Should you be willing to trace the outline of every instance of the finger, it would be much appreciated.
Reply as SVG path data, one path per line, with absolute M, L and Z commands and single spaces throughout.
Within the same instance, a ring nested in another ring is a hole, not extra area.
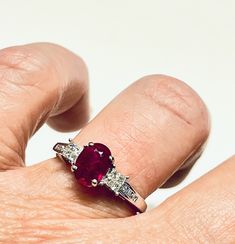
M 206 141 L 205 143 L 201 145 L 201 147 L 196 150 L 192 155 L 188 157 L 179 169 L 162 185 L 161 184 L 161 188 L 167 188 L 172 187 L 182 182 L 186 177 L 190 171 L 193 166 L 200 157 L 206 145 Z
M 112 101 L 96 118 L 87 125 L 75 139 L 75 141 L 82 145 L 90 141 L 103 143 L 109 146 L 115 159 L 117 170 L 126 175 L 130 175 L 130 182 L 140 194 L 145 198 L 160 186 L 189 158 L 197 152 L 208 136 L 209 127 L 207 111 L 204 104 L 195 92 L 182 82 L 171 77 L 152 75 L 143 78 L 133 84 Z M 83 192 L 82 195 L 83 202 L 78 198 L 78 202 L 82 204 L 85 202 L 94 209 L 99 208 L 116 216 L 122 216 L 128 213 L 125 206 L 117 210 L 117 200 L 111 200 L 110 196 L 106 199 L 97 194 L 95 198 L 93 193 L 91 197 Z M 52 181 L 63 191 L 68 191 L 67 177 L 63 183 L 58 173 L 53 175 Z M 50 169 L 48 174 L 48 161 L 40 166 L 45 172 L 47 178 L 53 171 L 53 167 L 58 171 L 60 160 L 52 160 Z M 71 177 L 71 186 L 72 192 L 75 183 L 75 179 Z M 60 195 L 66 194 L 62 191 Z M 52 187 L 52 191 L 56 190 Z
M 30 136 L 48 119 L 48 124 L 58 130 L 74 130 L 79 128 L 88 120 L 87 83 L 87 70 L 82 60 L 72 53 L 65 49 L 57 45 L 41 43 L 26 45 L 7 48 L 0 51 L 0 105 L 1 111 L 0 126 L 1 130 L 0 149 L 0 169 L 6 169 L 24 164 L 24 153 L 27 142 Z
M 182 82 L 173 78 L 165 76 L 156 76 L 152 75 L 141 79 L 135 83 L 122 93 L 94 120 L 77 136 L 76 140 L 81 144 L 86 142 L 90 138 L 94 141 L 101 140 L 112 148 L 113 153 L 117 157 L 116 163 L 120 170 L 125 174 L 130 175 L 131 182 L 133 182 L 144 197 L 148 196 L 152 192 L 164 182 L 192 157 L 198 153 L 207 138 L 209 130 L 209 125 L 207 109 L 197 94 L 190 88 Z
M 194 242 L 201 243 L 234 243 L 235 239 L 235 180 L 234 176 L 235 168 L 235 158 L 234 156 L 190 185 L 174 195 L 157 208 L 146 215 L 144 221 L 148 222 L 147 228 L 146 230 L 153 239 L 163 242 L 167 239 L 169 242 L 190 243 Z

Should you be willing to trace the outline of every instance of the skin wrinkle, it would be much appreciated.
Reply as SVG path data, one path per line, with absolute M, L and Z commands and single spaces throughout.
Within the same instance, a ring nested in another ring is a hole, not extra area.
M 128 112 L 128 116 L 122 116 L 125 117 L 125 122 L 122 123 L 126 125 L 126 126 L 119 127 L 119 123 L 118 125 L 113 124 L 115 125 L 109 123 L 109 120 L 103 120 L 108 122 L 104 122 L 103 124 L 104 128 L 104 131 L 108 131 L 109 133 L 110 138 L 116 138 L 118 134 L 119 140 L 114 141 L 115 144 L 112 147 L 112 151 L 114 156 L 117 160 L 116 164 L 118 165 L 119 163 L 119 158 L 122 158 L 122 161 L 126 161 L 127 157 L 128 158 L 130 162 L 130 157 L 138 158 L 140 161 L 144 155 L 139 151 L 134 150 L 136 154 L 131 154 L 132 148 L 131 150 L 132 147 L 136 148 L 139 143 L 141 147 L 141 142 L 133 135 L 130 133 L 133 128 L 130 130 L 128 125 L 133 125 L 134 129 L 138 130 L 138 128 L 135 124 L 131 122 L 132 120 L 129 113 Z M 122 172 L 125 174 L 129 174 L 128 169 L 128 167 L 126 170 L 124 166 L 122 166 Z M 143 135 L 143 131 L 139 131 L 142 135 Z
M 117 128 L 115 124 L 113 125 L 108 122 L 109 123 L 104 124 L 104 130 L 102 131 L 108 131 L 109 133 L 110 138 L 114 138 L 117 136 L 115 135 L 120 135 L 118 140 L 115 140 L 114 143 L 115 143 L 112 148 L 112 151 L 115 158 L 116 156 L 118 151 L 118 154 L 123 155 L 127 158 L 128 158 L 129 154 L 129 146 L 131 146 L 131 142 L 127 137 L 129 136 L 127 131 L 126 133 L 126 127 L 121 127 L 120 129 L 119 125 Z M 111 128 L 110 126 L 111 124 Z M 127 149 L 128 147 L 128 151 Z M 125 161 L 125 158 L 124 159 Z M 118 162 L 117 163 L 118 165 Z
M 147 89 L 144 89 L 142 93 L 143 94 L 147 96 L 147 100 L 149 100 L 148 97 L 152 98 L 151 101 L 153 101 L 158 106 L 171 112 L 173 112 L 173 115 L 175 115 L 180 118 L 187 122 L 187 124 L 192 125 L 192 123 L 179 114 L 173 107 L 173 109 L 163 102 L 160 101 L 159 98 L 157 99 L 156 100 L 157 96 L 155 96 L 153 92 Z M 168 93 L 169 91 L 177 96 L 172 96 L 171 99 L 175 100 L 175 97 L 179 98 L 182 100 L 181 103 L 182 105 L 182 102 L 187 105 L 187 106 L 190 110 L 190 106 L 186 99 L 184 98 L 182 94 L 177 91 L 177 86 L 174 87 L 174 89 L 170 86 L 168 85 L 171 83 L 166 82 L 166 77 L 162 77 L 162 84 L 161 82 L 157 84 L 156 92 L 157 91 L 159 91 L 158 87 L 163 87 L 163 91 L 165 88 L 165 84 L 167 84 Z M 190 156 L 192 156 L 192 154 L 196 154 L 199 149 L 200 151 L 201 145 L 202 143 L 204 139 L 204 137 L 200 143 L 193 148 L 191 152 L 189 152 L 188 156 L 186 156 L 181 165 L 172 172 L 172 174 L 167 178 L 169 178 L 185 163 Z M 167 179 L 165 179 L 165 181 L 166 183 Z M 187 98 L 190 96 L 186 96 Z
M 64 77 L 64 80 L 68 81 L 67 82 L 63 82 L 57 83 L 60 85 L 60 89 L 56 89 L 57 93 L 57 100 L 53 107 L 51 115 L 55 116 L 60 115 L 67 111 L 71 109 L 77 104 L 79 104 L 85 94 L 88 94 L 88 74 L 87 69 L 83 69 L 83 70 L 79 69 L 79 74 L 81 75 L 74 77 Z M 78 100 L 74 99 L 74 103 L 70 103 L 70 106 L 68 106 L 62 110 L 61 109 L 61 104 L 64 99 L 66 95 L 64 91 L 69 90 L 73 90 L 68 88 L 75 86 L 74 85 L 74 84 L 78 84 L 80 91 L 81 96 Z M 54 77 L 61 77 L 61 70 L 65 69 L 64 68 L 57 60 L 53 60 L 58 64 L 55 66 L 52 65 L 54 73 Z M 86 67 L 86 65 L 84 61 L 79 57 L 80 58 L 76 60 L 79 64 L 78 66 Z M 59 111 L 61 112 L 56 112 Z
M 97 195 L 97 203 L 94 199 L 90 198 L 90 194 L 86 193 L 88 194 L 87 196 L 78 189 L 77 191 L 77 188 L 73 179 L 71 179 L 73 183 L 73 184 L 65 188 L 68 188 L 64 190 L 71 191 L 73 195 L 64 196 L 65 200 L 68 197 L 70 204 L 74 204 L 76 207 L 76 204 L 80 204 L 81 206 L 85 205 L 87 210 L 88 214 L 91 208 L 97 210 L 97 214 L 100 215 L 99 212 L 107 217 L 110 215 L 108 214 L 115 215 L 122 214 L 122 212 L 118 211 L 118 207 L 116 210 L 114 209 L 109 208 L 112 206 L 107 205 L 106 201 L 109 200 L 105 198 L 105 202 L 103 204 L 102 199 L 102 197 L 98 198 L 99 193 L 95 195 Z M 34 195 L 38 196 L 38 195 L 42 196 L 46 194 L 47 198 L 51 199 L 56 198 L 60 203 L 61 199 L 57 199 L 56 194 L 55 195 L 54 192 L 58 192 L 56 190 L 57 185 L 53 186 L 56 187 L 52 189 L 48 192 L 43 189 L 48 189 L 48 186 L 51 186 L 51 181 L 49 177 L 45 176 L 47 180 L 48 181 L 43 183 L 44 187 L 39 189 L 37 187 L 36 189 L 34 185 L 31 186 L 32 190 L 31 189 L 27 189 L 28 193 L 29 192 L 28 196 L 28 200 L 32 201 L 34 197 Z M 32 174 L 31 174 L 27 181 L 31 181 L 33 176 L 37 177 L 37 171 L 36 171 Z M 40 183 L 41 179 L 39 177 L 37 181 L 34 180 L 34 184 L 37 185 L 38 180 Z M 50 175 L 50 170 L 47 174 Z M 43 169 L 47 171 L 49 171 L 47 169 Z M 57 175 L 56 171 L 55 173 L 54 171 L 55 175 Z M 27 185 L 27 182 L 25 182 L 25 185 Z M 51 195 L 51 192 L 54 194 Z M 79 194 L 79 192 L 81 193 L 83 194 Z M 82 198 L 84 195 L 84 199 Z M 20 191 L 19 194 L 21 194 Z M 40 170 L 42 169 L 37 169 Z M 53 174 L 52 177 L 53 179 Z
M 53 116 L 58 114 L 54 114 L 55 112 L 53 111 L 59 111 L 60 106 L 61 102 L 62 100 L 63 102 L 64 91 L 66 91 L 66 87 L 68 82 L 63 82 L 61 86 L 60 84 L 60 90 L 57 86 L 57 90 L 56 88 L 55 90 L 57 94 L 56 97 L 58 98 L 53 101 L 55 101 L 51 109 L 50 109 L 51 111 L 51 115 Z M 51 72 L 55 78 L 56 81 L 56 77 L 59 77 L 60 72 L 55 68 L 53 71 L 55 72 Z M 61 111 L 61 113 L 65 111 L 68 109 L 66 108 L 65 107 L 64 111 Z M 70 108 L 74 106 L 74 105 L 73 103 L 70 107 Z M 75 99 L 75 101 L 74 104 L 76 101 Z
M 32 127 L 32 135 L 33 135 L 40 129 L 42 125 L 46 122 L 50 115 L 50 111 L 44 110 L 39 116 L 38 114 L 37 120 L 33 126 Z
M 131 178 L 132 180 L 140 178 L 142 178 L 141 176 L 147 175 L 145 174 L 146 172 L 147 171 L 148 173 L 147 169 L 146 168 L 142 168 L 139 172 L 138 170 L 138 174 L 137 174 L 133 177 Z M 140 115 L 144 117 L 142 118 L 146 118 L 147 117 L 142 114 Z M 135 128 L 135 130 L 138 130 L 139 130 L 139 128 L 137 129 L 137 125 Z M 157 166 L 159 164 L 155 163 L 153 165 Z M 164 136 L 164 130 L 161 134 Z M 153 169 L 154 168 L 151 168 L 151 172 Z M 151 142 L 148 143 L 151 145 Z M 143 155 L 140 157 L 143 158 Z M 159 131 L 160 133 L 160 129 L 158 129 Z M 143 132 L 144 135 L 144 131 L 140 131 Z M 143 153 L 141 152 L 140 152 L 141 154 Z M 149 168 L 148 170 L 150 170 Z M 159 137 L 160 139 L 160 136 Z M 154 145 L 154 142 L 153 143 Z M 180 168 L 180 165 L 179 166 Z
M 163 181 L 158 185 L 162 188 L 168 188 L 173 187 L 183 181 L 185 179 L 184 174 L 181 180 L 177 173 L 177 172 L 180 173 L 181 171 L 188 170 L 186 171 L 190 170 L 187 168 L 192 167 L 193 167 L 195 163 L 201 156 L 203 152 L 203 149 L 202 149 L 205 143 L 203 140 L 199 145 L 194 147 L 188 155 L 188 156 L 185 157 L 179 165 L 179 167 L 172 171 L 172 172 L 167 178 L 163 179 Z M 187 175 L 187 174 L 185 175 L 186 177 Z
M 167 90 L 168 90 L 173 94 L 175 95 L 171 97 L 173 98 L 177 98 L 180 99 L 181 103 L 182 104 L 186 105 L 189 110 L 191 108 L 191 104 L 187 101 L 190 99 L 190 96 L 183 92 L 181 91 L 183 90 L 182 87 L 178 86 L 172 86 L 172 84 L 168 82 L 167 85 Z M 163 82 L 161 84 L 160 82 L 160 87 L 166 85 L 163 83 L 166 83 L 166 78 L 167 77 L 163 76 L 162 77 Z M 185 85 L 187 84 L 183 83 L 184 86 L 187 86 Z M 180 81 L 176 79 L 179 83 L 180 83 Z M 193 93 L 193 92 L 191 89 L 190 91 Z
M 13 161 L 15 165 L 19 164 L 19 165 L 23 166 L 25 165 L 24 163 L 25 153 L 23 149 L 20 147 L 25 144 L 22 142 L 20 145 L 21 145 L 18 150 L 17 147 L 19 144 L 15 145 L 14 144 L 10 145 L 9 146 L 7 142 L 6 144 L 4 139 L 0 144 L 2 148 L 1 149 L 1 153 L 2 151 L 1 157 L 5 158 L 4 162 L 8 161 L 10 163 L 8 164 L 13 164 Z M 14 135 L 12 131 L 12 138 L 14 138 L 17 143 L 19 139 L 15 136 Z M 11 131 L 10 127 L 9 130 L 10 131 Z M 0 164 L 1 166 L 1 161 Z
M 153 91 L 147 88 L 143 90 L 142 94 L 147 97 L 147 99 L 158 105 L 160 107 L 166 110 L 180 119 L 185 123 L 189 125 L 191 125 L 191 121 L 190 121 L 181 113 L 175 109 L 175 107 L 171 104 L 165 103 L 168 101 L 174 101 L 174 104 L 177 100 L 181 101 L 176 103 L 178 105 L 177 106 L 185 104 L 188 110 L 190 107 L 188 103 L 185 98 L 183 98 L 182 94 L 179 94 L 176 90 L 177 85 L 176 87 L 175 85 L 174 89 L 168 85 L 168 82 L 166 82 L 166 78 L 161 78 L 163 77 L 159 76 L 160 80 L 159 83 L 156 84 L 156 88 L 154 90 L 157 92 L 151 92 Z M 159 91 L 162 91 L 164 95 L 162 98 L 162 95 L 158 97 Z
M 1 93 L 2 91 L 5 95 L 5 99 L 6 101 L 8 97 L 13 97 L 13 103 L 14 101 L 14 97 L 15 95 L 19 95 L 20 93 L 15 91 L 19 91 L 18 90 L 25 92 L 27 94 L 29 94 L 27 89 L 23 88 L 29 86 L 25 84 L 20 85 L 13 81 L 19 78 L 19 76 L 21 81 L 22 81 L 23 77 L 18 75 L 21 73 L 15 71 L 13 72 L 8 70 L 4 70 L 4 72 L 0 71 L 1 77 L 0 78 Z M 13 92 L 14 96 L 12 95 Z M 18 104 L 19 103 L 15 104 L 18 105 Z M 1 103 L 3 102 L 2 100 Z M 12 75 L 13 74 L 15 75 Z M 8 101 L 7 102 L 8 104 Z
M 17 90 L 22 90 L 24 95 L 29 95 L 32 99 L 35 95 L 35 94 L 33 95 L 34 92 L 31 92 L 32 89 L 36 88 L 36 90 L 38 90 L 43 93 L 47 93 L 46 92 L 44 89 L 40 88 L 40 81 L 35 82 L 35 80 L 34 80 L 31 82 L 29 82 L 29 79 L 26 79 L 26 75 L 21 72 L 17 71 L 17 69 L 12 70 L 6 69 L 3 75 L 1 81 L 2 79 L 3 84 L 8 85 L 9 87 L 9 83 L 11 87 L 13 86 L 17 88 Z M 9 95 L 12 93 L 12 89 L 11 88 L 9 92 L 8 96 Z M 19 94 L 21 95 L 20 92 Z M 20 80 L 20 82 L 18 81 Z M 20 79 L 19 78 L 20 76 Z
M 8 141 L 4 140 L 4 145 L 11 149 L 15 154 L 19 154 L 18 155 L 21 159 L 21 161 L 24 161 L 25 151 L 26 144 L 28 139 L 24 138 L 25 133 L 20 134 L 20 137 L 17 136 L 18 131 L 22 130 L 23 131 L 25 130 L 22 128 L 17 128 L 18 125 L 17 124 L 13 125 L 16 127 L 11 127 L 7 125 L 7 121 L 4 129 L 7 136 L 12 136 L 10 137 L 16 139 L 11 141 L 16 142 L 17 146 L 15 145 L 10 145 L 10 142 L 6 142 Z M 6 133 L 7 130 L 8 133 Z
M 30 234 L 34 232 L 34 229 L 37 230 L 42 228 L 42 232 L 44 232 L 43 230 L 46 226 L 45 234 L 47 235 L 46 240 L 49 239 L 54 240 L 58 238 L 59 238 L 58 241 L 59 239 L 64 237 L 67 239 L 66 237 L 74 236 L 73 237 L 76 243 L 77 236 L 78 237 L 84 241 L 84 237 L 86 240 L 86 235 L 88 235 L 94 231 L 94 227 L 97 228 L 97 224 L 96 226 L 91 222 L 85 223 L 81 220 L 79 224 L 76 224 L 76 221 L 70 220 L 68 218 L 70 225 L 64 224 L 63 226 L 64 230 L 61 230 L 61 220 L 55 220 L 55 224 L 56 222 L 57 224 L 50 225 L 51 220 L 47 221 L 42 221 L 38 223 L 32 222 L 29 223 L 29 228 L 32 229 L 29 233 Z M 89 228 L 89 232 L 86 231 L 84 227 L 87 226 L 87 223 Z M 39 237 L 41 238 L 41 233 L 39 233 Z M 49 237 L 48 235 L 49 232 Z
M 24 154 L 22 155 L 20 151 L 16 150 L 14 145 L 11 146 L 1 142 L 0 145 L 1 146 L 0 153 L 1 151 L 0 160 L 0 166 L 3 167 L 11 166 L 11 168 L 13 168 L 18 164 L 20 164 L 22 167 L 24 164 L 24 160 L 23 162 Z
M 32 198 L 27 200 L 22 199 L 16 204 L 9 202 L 7 203 L 7 207 L 14 211 L 17 214 L 10 217 L 13 219 L 16 218 L 20 218 L 26 221 L 33 219 L 52 219 L 56 217 L 58 220 L 59 216 L 62 219 L 66 217 L 72 219 L 82 219 L 93 218 L 102 217 L 106 216 L 106 213 L 100 211 L 95 211 L 91 208 L 81 204 L 79 211 L 76 211 L 77 207 L 77 202 L 73 203 L 72 201 L 68 206 L 68 201 L 59 199 L 50 199 L 48 196 L 48 199 L 42 199 L 40 195 L 36 198 Z M 32 205 L 39 204 L 36 211 L 32 210 Z M 1 204 L 2 207 L 5 208 L 4 204 Z M 9 214 L 6 218 L 10 218 Z M 16 198 L 19 199 L 19 197 Z
M 6 126 L 6 128 L 8 127 L 9 130 L 10 131 L 17 142 L 18 146 L 16 148 L 19 148 L 16 150 L 14 145 L 11 149 L 15 152 L 13 153 L 19 154 L 21 158 L 18 162 L 19 164 L 23 165 L 23 163 L 20 163 L 24 161 L 24 152 L 25 146 L 29 136 L 26 136 L 25 140 L 24 141 L 26 142 L 19 141 L 18 137 L 16 136 L 18 132 L 17 133 L 12 131 L 14 129 L 7 126 L 9 124 L 5 122 Z M 16 86 L 18 90 L 19 88 L 21 89 L 27 85 L 21 84 L 18 83 L 18 84 L 13 81 L 11 81 L 8 79 L 4 79 L 4 84 L 9 84 Z M 27 89 L 23 89 L 24 93 L 26 92 L 26 94 L 32 94 Z M 25 132 L 24 135 L 27 135 Z M 3 120 L 3 116 L 2 119 L 0 120 Z M 22 127 L 21 130 L 23 129 Z M 31 87 L 30 85 L 29 87 Z M 23 138 L 22 136 L 21 138 Z
M 129 159 L 129 161 L 135 161 L 135 159 L 138 159 L 138 161 L 143 161 L 145 157 L 145 153 L 144 155 L 141 150 L 135 150 L 135 148 L 141 148 L 144 143 L 145 145 L 148 138 L 144 130 L 140 128 L 140 123 L 134 122 L 135 121 L 135 117 L 138 118 L 143 117 L 145 121 L 146 117 L 145 115 L 133 109 L 134 110 L 127 111 L 129 112 L 122 118 L 125 118 L 125 122 L 121 122 L 127 126 L 119 128 L 119 125 L 110 127 L 110 123 L 104 123 L 104 130 L 109 131 L 110 137 L 114 137 L 114 138 L 118 135 L 120 135 L 118 141 L 114 142 L 119 144 L 118 145 L 113 147 L 114 157 L 115 155 L 115 151 L 118 151 L 119 158 L 123 158 L 124 157 Z M 123 166 L 122 168 L 122 172 L 129 175 L 133 181 L 136 177 L 136 175 L 132 175 L 132 173 L 128 172 L 128 168 L 127 171 Z M 130 160 L 130 156 L 131 157 L 135 158 L 132 160 Z M 117 146 L 118 150 L 114 150 Z M 131 152 L 134 151 L 134 153 Z M 137 115 L 134 114 L 136 113 Z M 118 160 L 117 163 L 118 165 Z
M 58 116 L 75 107 L 75 106 L 80 104 L 80 103 L 84 98 L 87 94 L 88 92 L 85 88 L 83 92 L 82 90 L 82 94 L 84 95 L 81 95 L 77 102 L 73 104 L 73 103 L 69 106 L 63 109 L 64 110 L 59 110 L 61 101 L 63 98 L 64 91 L 63 93 L 62 91 L 62 94 L 60 98 L 58 98 L 57 102 L 53 107 L 51 114 L 51 116 Z M 60 112 L 57 112 L 58 111 Z
M 173 115 L 179 119 L 183 122 L 187 124 L 187 125 L 191 125 L 191 121 L 190 123 L 185 117 L 184 119 L 184 116 L 173 108 L 162 101 L 156 100 L 153 96 L 152 102 L 153 102 L 159 107 L 161 108 L 159 109 L 163 109 L 169 113 Z M 146 95 L 148 99 L 150 97 L 148 93 Z M 144 92 L 143 94 L 145 94 Z
M 71 175 L 72 180 L 71 178 L 72 183 L 67 190 L 71 191 L 73 195 L 69 195 L 70 202 L 71 201 L 73 201 L 78 204 L 83 205 L 84 205 L 90 209 L 97 209 L 99 214 L 99 212 L 104 213 L 105 213 L 108 218 L 109 215 L 113 215 L 119 217 L 123 217 L 126 215 L 126 211 L 119 211 L 122 206 L 117 205 L 117 207 L 112 206 L 112 204 L 107 204 L 107 200 L 111 203 L 115 204 L 116 199 L 113 195 L 109 194 L 108 195 L 104 192 L 100 192 L 100 191 L 96 193 L 92 192 L 92 194 L 81 187 L 78 186 L 74 180 L 73 175 Z M 44 194 L 43 191 L 42 194 Z M 68 173 L 70 172 L 65 172 Z
M 232 232 L 228 232 L 227 226 L 235 222 L 235 214 L 232 219 L 230 214 L 235 212 L 231 209 L 234 208 L 234 197 L 227 196 L 224 186 L 219 189 L 216 187 L 220 183 L 216 181 L 216 177 L 213 177 L 213 172 L 221 172 L 216 169 L 208 174 L 212 176 L 206 181 L 207 175 L 197 181 L 202 183 L 200 184 L 204 187 L 198 192 L 190 186 L 183 190 L 177 195 L 173 197 L 169 198 L 166 202 L 162 204 L 161 208 L 164 208 L 166 212 L 171 213 L 171 219 L 174 225 L 180 227 L 178 231 L 182 233 L 181 227 L 186 229 L 188 233 L 192 233 L 191 238 L 196 239 L 200 237 L 201 242 L 205 241 L 211 242 L 215 241 L 221 243 L 219 240 L 224 240 L 223 238 L 219 239 L 218 233 L 222 233 L 226 236 L 232 236 L 228 233 L 234 233 Z M 226 177 L 227 185 L 231 186 L 228 177 Z M 178 215 L 179 212 L 188 214 Z M 232 175 L 229 170 L 227 176 Z M 191 186 L 197 186 L 194 182 Z M 206 189 L 205 192 L 201 190 Z M 169 205 L 171 209 L 167 208 Z M 209 190 L 210 194 L 207 194 Z M 179 220 L 177 223 L 177 218 Z M 216 184 L 212 183 L 216 182 Z M 223 222 L 226 221 L 227 223 Z M 235 230 L 235 223 L 234 228 Z
M 153 160 L 155 167 L 153 168 L 143 168 L 139 171 L 138 172 L 135 176 L 131 178 L 131 181 L 138 181 L 138 179 L 143 178 L 144 178 L 147 176 L 149 177 L 147 178 L 152 178 L 151 175 L 153 176 L 157 176 L 160 169 L 157 168 L 158 163 L 157 162 Z M 180 160 L 183 162 L 177 166 L 179 167 L 171 170 L 173 171 L 169 174 L 169 171 L 167 177 L 166 176 L 162 177 L 160 173 L 159 175 L 160 176 L 155 178 L 159 180 L 157 184 L 160 186 L 170 178 L 185 162 L 192 154 L 196 153 L 199 147 L 198 146 L 194 148 L 193 148 L 191 152 L 184 158 L 186 159 Z M 146 195 L 144 194 L 143 194 L 144 196 Z
M 24 127 L 22 127 L 18 124 L 20 123 L 9 123 L 9 119 L 8 118 L 3 116 L 3 120 L 1 122 L 1 129 L 4 133 L 6 131 L 5 135 L 6 134 L 8 136 L 10 135 L 13 139 L 13 136 L 16 140 L 17 141 L 12 140 L 12 142 L 4 142 L 7 143 L 9 145 L 14 143 L 18 144 L 18 145 L 21 150 L 20 150 L 22 155 L 24 152 L 24 147 L 26 143 L 27 137 L 28 139 L 27 134 L 25 136 L 24 131 L 25 133 Z M 23 122 L 23 119 L 22 120 Z
M 14 105 L 11 104 L 9 107 L 9 104 L 2 104 L 3 100 L 5 101 L 8 96 L 9 98 L 9 93 L 1 88 L 0 91 L 1 101 L 1 105 L 0 110 L 4 111 L 5 110 L 8 108 L 10 108 Z M 1 76 L 0 78 L 0 85 L 1 83 Z M 0 73 L 1 75 L 1 71 Z
M 0 52 L 0 61 L 1 65 L 3 65 L 7 68 L 15 70 L 18 70 L 25 73 L 30 72 L 41 70 L 43 70 L 43 68 L 51 67 L 50 64 L 49 59 L 43 57 L 46 57 L 40 50 L 35 48 L 32 51 L 32 48 L 26 45 L 27 46 L 18 46 L 2 49 Z
M 42 217 L 39 216 L 45 216 L 45 219 L 53 219 L 53 215 L 58 217 L 59 215 L 63 220 L 63 217 L 79 219 L 83 218 L 88 216 L 84 215 L 85 213 L 89 213 L 89 219 L 93 217 L 92 216 L 93 209 L 91 209 L 81 205 L 79 212 L 75 211 L 74 211 L 77 207 L 77 203 L 73 205 L 71 201 L 69 205 L 68 205 L 60 199 L 56 199 L 50 198 L 47 196 L 44 200 L 42 196 L 43 195 L 39 195 L 35 198 L 31 196 L 27 197 L 29 198 L 21 199 L 24 200 L 20 202 L 18 201 L 16 205 L 15 205 L 9 202 L 7 204 L 8 208 L 11 208 L 16 210 L 12 211 L 16 213 L 19 212 L 20 215 L 16 218 L 20 218 L 23 219 L 23 222 L 27 221 L 30 219 L 36 219 L 40 220 Z M 30 214 L 31 209 L 30 208 L 32 202 L 35 206 L 38 206 L 36 212 L 32 212 L 33 215 Z M 21 195 L 12 198 L 14 199 L 12 200 L 17 199 L 24 197 L 20 194 Z M 98 216 L 101 217 L 105 215 L 99 215 L 96 210 L 96 219 Z M 3 209 L 5 208 L 2 204 L 1 208 Z M 42 209 L 38 208 L 38 207 L 42 206 Z M 62 206 L 66 206 L 66 208 L 60 207 Z M 25 212 L 25 216 L 21 214 Z M 73 218 L 71 215 L 72 213 L 74 216 Z M 39 203 L 41 204 L 37 204 L 37 200 Z M 27 203 L 29 207 L 27 209 Z M 17 211 L 17 209 L 20 209 L 20 211 Z M 61 214 L 63 215 L 59 214 L 58 213 L 63 213 Z M 46 208 L 43 206 L 47 206 Z M 84 211 L 82 210 L 84 207 Z M 51 209 L 53 209 L 52 213 Z M 9 215 L 8 217 L 8 221 L 9 219 Z M 11 217 L 14 218 L 14 216 Z M 67 210 L 65 209 L 68 208 Z
M 16 90 L 16 89 L 24 92 L 24 95 L 26 95 L 26 94 L 32 97 L 33 97 L 33 93 L 30 92 L 31 89 L 36 88 L 34 89 L 39 90 L 44 93 L 46 92 L 39 86 L 39 82 L 30 84 L 26 84 L 22 82 L 22 83 L 15 82 L 14 80 L 17 80 L 14 78 L 15 79 L 10 79 L 10 77 L 6 75 L 6 77 L 3 77 L 4 81 L 8 86 L 10 85 L 12 87 L 16 87 L 15 92 Z M 23 76 L 19 71 L 18 74 L 18 75 L 22 76 L 21 80 L 24 81 L 25 81 L 24 77 Z M 12 92 L 12 88 L 11 88 L 8 95 L 10 95 Z M 14 76 L 16 76 L 16 72 L 14 69 Z M 30 87 L 30 91 L 29 89 Z M 20 95 L 20 92 L 19 93 Z
M 133 177 L 131 178 L 130 183 L 133 184 L 131 183 L 135 182 L 135 189 L 138 189 L 136 190 L 143 188 L 142 185 L 142 183 L 141 181 L 146 181 L 147 182 L 152 179 L 157 177 L 159 175 L 159 171 L 158 170 L 154 168 L 152 169 L 148 168 L 144 168 Z M 145 190 L 143 189 L 141 193 L 142 194 L 141 196 L 145 198 L 149 195 L 150 190 Z M 152 184 L 154 187 L 155 188 L 155 184 Z M 139 179 L 143 179 L 140 181 L 139 180 Z
M 25 129 L 24 125 L 28 126 L 29 122 L 22 122 L 20 130 L 24 131 L 25 142 L 18 142 L 18 148 L 21 147 L 20 152 L 23 152 L 25 148 L 26 142 L 39 126 L 41 124 L 47 119 L 43 117 L 49 115 L 49 111 L 53 109 L 56 105 L 56 99 L 52 99 L 52 90 L 47 91 L 44 86 L 41 86 L 42 80 L 46 80 L 44 82 L 48 79 L 48 73 L 52 76 L 57 86 L 53 87 L 54 91 L 59 93 L 58 85 L 60 83 L 65 84 L 70 82 L 57 82 L 59 76 L 60 78 L 60 73 L 52 63 L 56 60 L 52 54 L 53 62 L 45 53 L 40 51 L 41 47 L 35 45 L 33 48 L 29 46 L 8 48 L 0 51 L 0 64 L 2 68 L 0 73 L 1 77 L 1 87 L 3 84 L 2 90 L 9 90 L 7 96 L 5 96 L 7 100 L 7 109 L 5 112 L 9 113 L 19 110 L 25 101 L 14 103 L 18 105 L 19 108 L 11 107 L 9 111 L 9 100 L 11 96 L 9 96 L 13 90 L 16 95 L 26 96 L 32 100 L 36 97 L 42 97 L 42 100 L 45 105 L 42 110 L 48 109 L 44 113 L 39 116 L 29 108 L 26 113 L 25 117 L 35 118 L 35 121 L 31 121 L 32 125 L 31 130 Z M 78 102 L 73 98 L 73 104 L 68 104 L 69 108 Z M 52 106 L 48 107 L 49 102 L 46 100 L 50 100 Z M 24 161 L 24 153 L 20 153 L 20 154 Z M 42 119 L 40 122 L 38 117 Z M 39 92 L 38 96 L 35 94 Z M 11 98 L 14 100 L 15 96 Z M 19 165 L 23 165 L 20 162 Z M 9 121 L 8 117 L 7 121 Z

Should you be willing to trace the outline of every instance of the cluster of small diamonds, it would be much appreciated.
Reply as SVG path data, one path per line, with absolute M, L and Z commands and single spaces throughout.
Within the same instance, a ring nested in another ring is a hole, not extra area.
M 84 147 L 79 147 L 75 144 L 74 143 L 70 143 L 65 145 L 59 144 L 57 144 L 55 149 L 57 149 L 65 159 L 67 161 L 72 164 L 74 163 L 81 152 L 83 148 Z
M 113 191 L 118 195 L 119 194 L 119 190 L 126 180 L 126 176 L 122 175 L 122 174 L 117 172 L 115 168 L 113 168 L 105 175 L 100 183 L 101 185 L 105 185 Z

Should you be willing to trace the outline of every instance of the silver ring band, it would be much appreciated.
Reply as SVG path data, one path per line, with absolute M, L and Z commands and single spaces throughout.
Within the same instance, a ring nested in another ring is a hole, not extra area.
M 120 197 L 124 200 L 128 201 L 131 204 L 136 208 L 138 209 L 138 212 L 143 212 L 146 210 L 147 206 L 144 200 L 137 192 L 128 182 L 128 177 L 125 176 L 120 173 L 114 168 L 111 170 L 105 175 L 100 183 L 100 185 L 104 185 L 109 189 L 114 192 L 115 195 Z

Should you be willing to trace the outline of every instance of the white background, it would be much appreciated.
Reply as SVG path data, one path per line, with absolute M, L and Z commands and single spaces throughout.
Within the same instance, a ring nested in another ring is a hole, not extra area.
M 80 0 L 50 0 L 30 1 L 25 0 L 17 1 L 10 0 L 6 1 L 0 0 L 0 48 L 13 45 L 31 42 L 46 41 L 58 43 L 72 50 L 84 58 L 89 68 L 91 85 L 92 116 L 96 115 L 111 99 L 132 82 L 144 75 L 154 73 L 162 73 L 174 76 L 185 81 L 199 93 L 206 103 L 210 111 L 212 119 L 212 129 L 210 139 L 206 151 L 183 183 L 176 187 L 169 190 L 160 190 L 148 199 L 152 206 L 159 203 L 164 199 L 217 165 L 234 153 L 235 141 L 235 94 L 235 1 L 184 0 L 170 1 L 145 0 L 140 1 L 134 0 L 101 0 L 97 1 L 93 0 L 84 1 Z M 45 125 L 30 142 L 27 152 L 27 163 L 34 163 L 55 155 L 50 149 L 53 144 L 60 140 L 66 140 L 71 135 L 54 132 Z M 40 147 L 40 154 L 36 147 Z

